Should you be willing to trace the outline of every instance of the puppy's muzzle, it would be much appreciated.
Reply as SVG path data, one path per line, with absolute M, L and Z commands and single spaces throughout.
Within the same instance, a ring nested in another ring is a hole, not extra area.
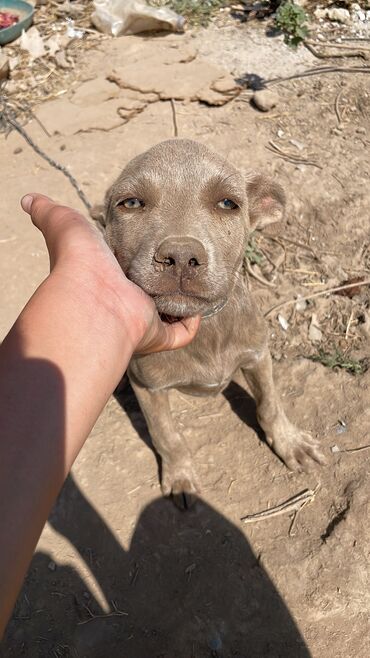
M 186 237 L 170 237 L 165 239 L 158 247 L 154 255 L 154 270 L 162 272 L 166 276 L 176 279 L 181 283 L 194 279 L 207 268 L 208 262 L 207 252 L 201 242 L 192 237 L 184 236 Z

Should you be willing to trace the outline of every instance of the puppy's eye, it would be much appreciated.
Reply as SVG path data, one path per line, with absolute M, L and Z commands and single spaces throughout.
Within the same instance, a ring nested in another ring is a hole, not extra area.
M 225 210 L 233 210 L 237 208 L 238 208 L 238 206 L 235 202 L 230 199 L 225 198 L 217 203 L 217 206 L 222 209 Z
M 143 200 L 136 198 L 128 198 L 118 202 L 116 205 L 119 206 L 123 206 L 128 209 L 136 209 L 145 207 L 145 204 Z

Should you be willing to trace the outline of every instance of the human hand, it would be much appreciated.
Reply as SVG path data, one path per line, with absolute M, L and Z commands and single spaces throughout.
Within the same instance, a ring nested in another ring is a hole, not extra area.
M 49 254 L 51 274 L 63 283 L 69 281 L 79 304 L 86 304 L 86 308 L 95 303 L 97 309 L 102 306 L 116 317 L 122 327 L 122 331 L 127 333 L 131 341 L 133 352 L 143 354 L 180 348 L 190 343 L 196 334 L 200 323 L 200 316 L 189 318 L 170 324 L 161 321 L 152 299 L 126 277 L 102 236 L 79 212 L 68 207 L 60 205 L 43 195 L 34 193 L 26 195 L 21 201 L 22 208 L 30 215 L 33 223 L 43 234 Z

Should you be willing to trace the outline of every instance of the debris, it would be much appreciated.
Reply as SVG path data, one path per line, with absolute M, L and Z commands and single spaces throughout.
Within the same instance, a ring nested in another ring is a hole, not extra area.
M 69 68 L 72 66 L 68 61 L 66 58 L 65 51 L 60 50 L 54 55 L 56 63 L 57 63 L 58 67 L 65 69 Z
M 252 100 L 255 106 L 260 110 L 264 112 L 267 112 L 274 108 L 278 103 L 279 99 L 278 95 L 274 92 L 273 92 L 268 89 L 262 89 L 254 92 L 253 97 L 252 95 Z
M 302 300 L 309 300 L 326 294 L 335 293 L 341 290 L 348 289 L 357 286 L 355 285 L 361 286 L 370 285 L 370 278 L 357 284 L 355 283 L 343 285 L 336 287 L 320 291 L 304 297 L 302 297 Z M 291 305 L 296 303 L 297 299 L 291 299 L 279 303 L 275 305 L 269 309 L 264 313 L 264 317 L 266 317 L 279 308 Z
M 332 453 L 337 453 L 341 452 L 340 448 L 336 445 L 335 445 L 330 448 L 330 449 Z
M 308 306 L 308 302 L 307 301 L 303 299 L 301 295 L 298 295 L 297 297 L 297 301 L 295 305 L 295 310 L 299 312 L 303 312 L 307 307 Z
M 244 516 L 239 519 L 245 523 L 253 523 L 262 520 L 268 519 L 282 514 L 300 511 L 304 506 L 313 501 L 320 486 L 318 483 L 314 490 L 306 489 L 287 500 L 273 507 L 260 512 Z
M 314 11 L 314 14 L 317 19 L 323 19 L 327 18 L 332 21 L 344 24 L 351 24 L 351 16 L 350 12 L 346 9 L 337 7 L 333 7 L 331 8 L 319 9 L 319 8 Z
M 311 342 L 320 342 L 322 339 L 322 331 L 320 330 L 318 321 L 317 316 L 314 312 L 311 317 L 311 321 L 308 333 L 308 337 Z
M 70 18 L 67 18 L 67 28 L 66 32 L 67 36 L 71 39 L 81 39 L 83 38 L 85 33 L 83 29 L 78 29 L 74 27 L 74 20 Z
M 278 320 L 280 325 L 284 331 L 287 331 L 289 327 L 289 323 L 288 322 L 284 316 L 280 314 L 278 314 Z
M 350 284 L 353 287 L 349 288 L 344 288 L 334 293 L 334 294 L 344 296 L 351 298 L 361 293 L 361 287 L 354 284 L 359 284 L 364 282 L 365 278 L 363 277 L 355 277 L 341 282 L 340 286 L 346 286 Z
M 19 22 L 19 16 L 16 15 L 6 11 L 0 11 L 0 30 L 8 28 L 15 24 Z
M 4 54 L 0 53 L 0 81 L 5 79 L 8 78 L 10 70 L 10 64 L 9 60 Z
M 51 571 L 55 571 L 56 569 L 56 564 L 52 559 L 48 564 L 48 569 Z
M 94 0 L 93 4 L 95 10 L 91 17 L 92 23 L 101 31 L 116 37 L 129 34 L 133 34 L 155 30 L 172 30 L 178 32 L 184 31 L 185 18 L 176 13 L 167 7 L 149 7 L 144 0 Z
M 28 32 L 23 31 L 20 40 L 20 49 L 28 51 L 30 56 L 31 62 L 40 57 L 44 56 L 46 53 L 44 42 L 37 28 L 34 26 L 27 31 Z

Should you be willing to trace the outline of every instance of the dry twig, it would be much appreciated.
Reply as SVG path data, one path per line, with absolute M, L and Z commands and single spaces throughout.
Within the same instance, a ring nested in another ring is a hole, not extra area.
M 370 279 L 361 282 L 353 283 L 335 287 L 320 291 L 307 296 L 301 297 L 300 296 L 299 301 L 306 301 L 317 297 L 347 289 L 350 289 L 356 286 L 361 286 L 370 285 Z M 290 299 L 275 305 L 265 312 L 264 317 L 266 317 L 276 310 L 289 305 L 294 304 L 298 301 L 297 299 Z
M 245 523 L 252 523 L 267 519 L 284 514 L 300 511 L 304 506 L 313 501 L 320 486 L 318 483 L 314 490 L 306 489 L 283 502 L 277 505 L 257 513 L 246 515 L 240 519 Z
M 170 99 L 172 114 L 173 125 L 174 131 L 174 136 L 175 138 L 178 137 L 178 127 L 177 122 L 176 109 L 175 102 L 173 98 Z

